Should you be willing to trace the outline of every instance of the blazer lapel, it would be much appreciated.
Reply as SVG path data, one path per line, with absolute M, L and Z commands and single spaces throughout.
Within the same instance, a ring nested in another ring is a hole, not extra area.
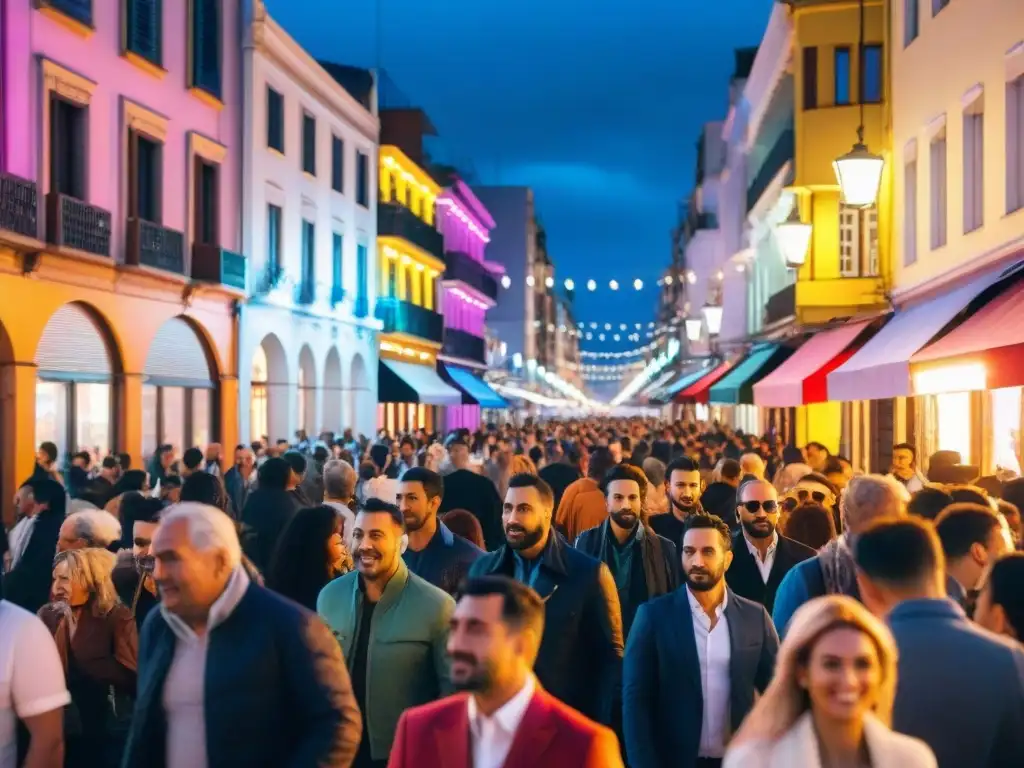
M 793 564 L 789 551 L 785 544 L 785 540 L 780 536 L 776 549 L 775 556 L 766 586 L 767 590 L 772 593 L 776 592 L 783 578 Z
M 682 663 L 698 690 L 703 691 L 700 670 L 700 665 L 694 632 L 692 611 L 686 591 L 688 587 L 682 586 L 673 594 L 677 609 L 673 612 L 678 618 L 679 643 L 677 647 L 682 655 Z
M 471 736 L 468 715 L 468 706 L 464 697 L 459 697 L 462 699 L 459 706 L 453 707 L 448 717 L 434 726 L 433 730 L 436 744 L 437 765 L 446 768 L 472 768 L 470 753 L 470 742 Z
M 551 744 L 557 732 L 555 724 L 550 716 L 550 705 L 547 699 L 549 695 L 538 685 L 514 736 L 512 745 L 504 763 L 504 768 L 520 768 L 524 766 L 536 766 L 543 765 L 541 759 Z
M 738 728 L 743 717 L 746 713 L 736 711 L 736 692 L 742 690 L 745 685 L 743 681 L 745 671 L 743 664 L 745 657 L 752 645 L 757 645 L 757 638 L 750 637 L 749 628 L 744 615 L 737 603 L 737 597 L 732 591 L 728 589 L 728 602 L 726 606 L 725 615 L 728 623 L 730 650 L 729 672 L 731 696 L 732 700 L 730 704 L 732 725 L 734 729 Z

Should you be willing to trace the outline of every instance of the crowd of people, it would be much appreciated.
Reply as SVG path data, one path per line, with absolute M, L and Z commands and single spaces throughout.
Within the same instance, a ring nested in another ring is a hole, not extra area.
M 307 437 L 237 446 L 227 467 L 219 444 L 183 451 L 161 445 L 145 469 L 132 469 L 129 457 L 76 454 L 63 466 L 52 443 L 40 445 L 35 472 L 16 492 L 14 525 L 0 528 L 0 768 L 224 768 L 298 766 L 377 768 L 720 768 L 932 768 L 1018 768 L 1024 764 L 1024 554 L 1021 550 L 1024 478 L 983 477 L 951 451 L 937 452 L 922 473 L 912 444 L 896 445 L 890 474 L 865 474 L 818 442 L 799 447 L 714 424 L 598 419 L 482 427 L 475 433 Z

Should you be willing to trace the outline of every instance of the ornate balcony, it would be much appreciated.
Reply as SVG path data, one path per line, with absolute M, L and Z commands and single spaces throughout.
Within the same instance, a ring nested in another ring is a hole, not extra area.
M 47 241 L 52 245 L 76 250 L 104 257 L 110 257 L 110 246 L 112 221 L 111 214 L 103 209 L 69 196 L 51 191 L 47 196 Z
M 446 269 L 444 275 L 444 279 L 462 282 L 496 302 L 498 295 L 498 283 L 483 265 L 464 252 L 451 251 L 445 254 Z
M 184 243 L 183 233 L 146 220 L 128 218 L 125 264 L 132 266 L 142 266 L 180 275 L 185 275 Z
M 0 230 L 33 239 L 38 238 L 38 196 L 37 187 L 34 182 L 12 175 L 0 173 Z
M 436 229 L 419 218 L 410 210 L 396 203 L 388 202 L 378 202 L 378 237 L 392 236 L 403 239 L 439 259 L 444 259 L 443 237 Z
M 485 339 L 462 330 L 451 328 L 445 328 L 443 342 L 442 353 L 449 356 L 482 363 L 486 363 L 486 346 Z
M 378 300 L 376 310 L 376 317 L 383 322 L 384 333 L 402 333 L 440 344 L 443 339 L 443 317 L 438 313 L 395 298 L 383 298 Z
M 214 245 L 195 243 L 193 249 L 191 272 L 193 279 L 216 284 L 239 290 L 244 292 L 247 288 L 247 259 L 242 255 Z

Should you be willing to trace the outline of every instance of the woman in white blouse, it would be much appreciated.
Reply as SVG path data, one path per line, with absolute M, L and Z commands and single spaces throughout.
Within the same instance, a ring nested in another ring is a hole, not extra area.
M 811 600 L 796 612 L 778 654 L 775 677 L 731 742 L 724 761 L 725 768 L 936 768 L 936 760 L 929 747 L 919 740 L 890 731 L 891 712 L 895 693 L 897 651 L 890 631 L 854 599 L 836 595 Z

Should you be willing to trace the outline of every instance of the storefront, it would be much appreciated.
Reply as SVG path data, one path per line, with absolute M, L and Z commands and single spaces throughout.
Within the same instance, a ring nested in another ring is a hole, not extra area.
M 378 379 L 378 428 L 386 429 L 392 435 L 398 434 L 421 428 L 431 432 L 442 425 L 438 408 L 462 405 L 463 393 L 444 382 L 432 366 L 382 358 L 379 362 Z
M 674 395 L 673 402 L 681 405 L 688 406 L 692 409 L 687 418 L 691 416 L 698 421 L 703 422 L 721 421 L 721 407 L 716 405 L 709 405 L 710 395 L 710 389 L 732 369 L 733 363 L 729 361 L 724 361 L 709 369 L 704 369 L 697 378 Z
M 445 431 L 461 428 L 477 430 L 484 421 L 497 421 L 501 411 L 505 410 L 509 407 L 507 402 L 471 370 L 450 363 L 438 362 L 438 372 L 443 380 L 462 393 L 462 404 L 455 406 L 448 406 L 445 413 Z
M 760 344 L 755 347 L 717 382 L 709 389 L 709 403 L 725 407 L 726 420 L 734 427 L 749 432 L 759 432 L 760 419 L 754 404 L 753 388 L 756 383 L 783 364 L 793 353 L 792 347 L 776 344 Z

